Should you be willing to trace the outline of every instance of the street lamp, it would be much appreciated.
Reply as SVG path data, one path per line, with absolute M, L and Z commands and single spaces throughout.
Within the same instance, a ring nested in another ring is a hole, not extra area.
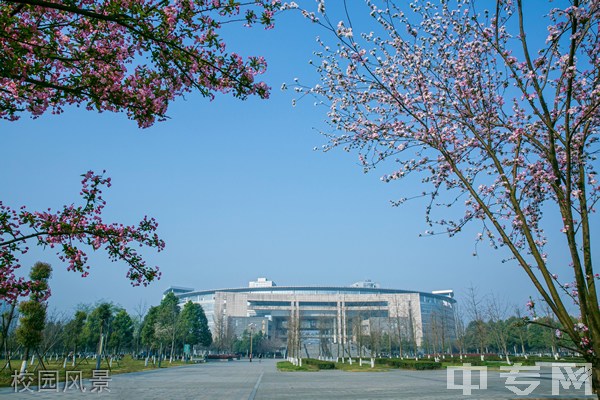
M 253 349 L 252 351 L 253 335 L 253 331 L 256 325 L 253 323 L 252 323 L 247 326 L 250 328 L 250 347 L 249 362 L 252 362 L 252 355 Z

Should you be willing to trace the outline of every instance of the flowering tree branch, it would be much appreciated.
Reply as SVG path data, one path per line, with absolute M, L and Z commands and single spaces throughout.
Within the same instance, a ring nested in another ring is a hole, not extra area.
M 20 266 L 17 254 L 26 254 L 29 249 L 27 245 L 34 238 L 39 246 L 55 248 L 60 259 L 68 264 L 67 270 L 80 272 L 84 277 L 88 275 L 87 254 L 79 247 L 88 245 L 94 251 L 104 248 L 112 261 L 123 261 L 129 266 L 127 277 L 134 286 L 142 284 L 146 285 L 160 276 L 159 267 L 148 267 L 133 245 L 155 248 L 159 251 L 164 249 L 165 243 L 156 235 L 157 224 L 155 220 L 146 217 L 136 226 L 125 226 L 121 224 L 109 224 L 102 221 L 102 212 L 106 204 L 102 196 L 102 186 L 110 187 L 111 180 L 90 171 L 83 176 L 81 194 L 85 204 L 79 206 L 69 205 L 58 211 L 30 212 L 24 207 L 16 211 L 0 202 L 0 299 L 12 300 L 25 295 L 34 288 L 35 282 L 16 277 L 15 272 Z
M 165 118 L 168 105 L 174 98 L 195 90 L 211 98 L 218 92 L 229 93 L 241 99 L 254 94 L 267 99 L 270 90 L 264 82 L 255 82 L 255 77 L 265 71 L 267 62 L 261 57 L 251 57 L 246 61 L 238 54 L 226 52 L 226 45 L 218 33 L 223 24 L 242 21 L 247 25 L 261 24 L 268 28 L 272 27 L 274 14 L 279 8 L 279 1 L 257 0 L 244 2 L 212 0 L 168 1 L 164 0 L 107 1 L 71 0 L 58 2 L 42 0 L 6 0 L 0 4 L 0 118 L 15 120 L 24 112 L 36 117 L 50 109 L 55 113 L 61 113 L 67 104 L 84 105 L 88 110 L 125 112 L 143 128 Z
M 594 366 L 594 388 L 600 388 L 600 315 L 592 254 L 590 221 L 600 194 L 595 163 L 600 122 L 600 5 L 597 1 L 569 0 L 567 8 L 550 8 L 544 18 L 549 21 L 547 41 L 540 44 L 528 37 L 525 25 L 526 17 L 521 0 L 498 0 L 491 11 L 475 0 L 455 0 L 438 2 L 365 1 L 376 26 L 367 33 L 357 33 L 345 10 L 339 23 L 333 22 L 321 0 L 315 12 L 303 10 L 305 16 L 335 35 L 335 45 L 330 47 L 322 38 L 316 66 L 322 81 L 316 86 L 294 85 L 300 97 L 311 95 L 328 107 L 329 143 L 322 148 L 326 151 L 340 147 L 347 151 L 356 151 L 364 171 L 395 164 L 394 171 L 381 177 L 387 183 L 417 174 L 427 188 L 420 195 L 430 197 L 425 220 L 432 229 L 427 234 L 443 232 L 453 236 L 471 221 L 483 222 L 477 241 L 488 239 L 493 248 L 505 247 L 559 320 L 561 329 Z M 579 323 L 573 324 L 564 301 L 566 284 L 560 284 L 553 270 L 560 266 L 545 253 L 549 242 L 545 212 L 553 212 L 562 219 L 562 242 L 556 241 L 569 254 L 574 283 L 566 297 L 573 297 L 581 313 Z M 461 218 L 436 217 L 435 210 L 464 206 Z

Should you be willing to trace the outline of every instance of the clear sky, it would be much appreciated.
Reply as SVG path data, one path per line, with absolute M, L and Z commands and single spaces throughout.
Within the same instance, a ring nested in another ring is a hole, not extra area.
M 266 31 L 259 27 L 232 32 L 230 46 L 245 55 L 265 55 L 270 67 L 264 78 L 273 88 L 271 99 L 239 101 L 223 95 L 211 102 L 195 94 L 175 102 L 169 110 L 169 120 L 142 131 L 122 114 L 88 112 L 70 107 L 61 116 L 48 115 L 35 120 L 25 117 L 16 122 L 0 121 L 2 136 L 1 200 L 12 206 L 27 205 L 30 210 L 58 207 L 78 200 L 81 173 L 106 169 L 114 185 L 104 193 L 108 204 L 104 218 L 110 222 L 135 223 L 148 214 L 159 221 L 159 235 L 168 243 L 164 253 L 145 252 L 150 264 L 159 264 L 164 277 L 148 287 L 132 288 L 125 278 L 126 268 L 123 263 L 111 263 L 103 253 L 90 253 L 91 275 L 85 279 L 68 271 L 51 250 L 35 249 L 22 259 L 24 266 L 39 260 L 53 264 L 51 308 L 71 314 L 76 304 L 110 300 L 131 310 L 139 303 L 158 304 L 163 290 L 172 285 L 204 289 L 247 286 L 248 281 L 264 275 L 279 285 L 345 285 L 368 278 L 386 287 L 425 291 L 453 288 L 460 296 L 471 284 L 483 292 L 494 292 L 515 304 L 523 305 L 534 291 L 517 265 L 500 263 L 506 254 L 480 246 L 477 258 L 472 256 L 477 225 L 454 237 L 418 237 L 427 228 L 424 221 L 424 203 L 412 202 L 395 209 L 389 202 L 413 191 L 418 182 L 384 184 L 378 179 L 384 170 L 363 174 L 356 155 L 337 151 L 324 154 L 312 150 L 326 142 L 317 130 L 323 128 L 326 110 L 307 98 L 292 108 L 293 91 L 279 91 L 281 84 L 299 77 L 304 83 L 318 83 L 309 62 L 316 47 L 315 36 L 324 33 L 295 13 L 278 17 L 276 30 Z M 557 265 L 565 262 L 565 257 L 553 253 Z

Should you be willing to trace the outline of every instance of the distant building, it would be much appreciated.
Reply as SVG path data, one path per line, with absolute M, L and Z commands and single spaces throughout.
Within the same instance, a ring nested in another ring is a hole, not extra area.
M 378 283 L 367 280 L 354 283 L 351 287 L 287 286 L 277 286 L 265 277 L 250 282 L 247 288 L 218 289 L 197 291 L 178 287 L 169 288 L 164 293 L 173 292 L 179 299 L 181 304 L 190 301 L 202 305 L 215 340 L 226 333 L 240 337 L 249 326 L 285 347 L 289 337 L 291 316 L 297 319 L 303 349 L 310 357 L 325 356 L 357 355 L 365 337 L 376 334 L 380 337 L 386 336 L 391 347 L 392 338 L 397 344 L 399 337 L 403 344 L 403 353 L 428 353 L 448 351 L 455 336 L 455 316 L 454 307 L 456 302 L 452 289 L 430 293 L 423 292 L 381 288 Z M 383 342 L 379 351 L 384 351 L 388 346 Z

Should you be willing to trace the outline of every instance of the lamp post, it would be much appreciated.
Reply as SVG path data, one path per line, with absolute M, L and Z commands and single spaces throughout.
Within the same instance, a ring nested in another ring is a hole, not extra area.
M 255 324 L 252 323 L 247 326 L 250 328 L 250 347 L 249 362 L 252 362 L 252 356 L 253 352 L 252 348 L 253 340 L 253 331 L 255 327 Z

